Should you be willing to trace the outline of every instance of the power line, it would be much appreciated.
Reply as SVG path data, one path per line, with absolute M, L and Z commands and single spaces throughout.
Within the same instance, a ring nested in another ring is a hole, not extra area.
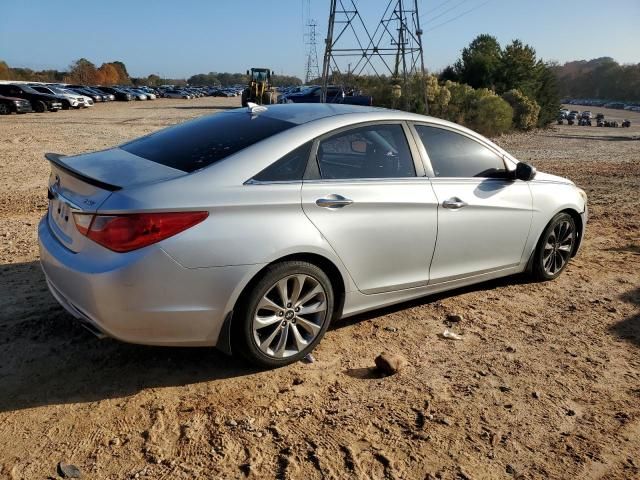
M 441 7 L 449 3 L 454 0 L 445 0 L 445 1 L 439 4 L 426 12 L 420 16 L 421 18 L 432 13 L 437 10 Z
M 432 17 L 428 19 L 425 23 L 430 23 L 435 20 L 442 17 L 443 16 L 459 7 L 465 3 L 469 1 L 470 0 L 462 0 L 462 1 L 447 9 L 437 15 Z
M 426 30 L 424 33 L 427 33 L 432 31 L 456 20 L 467 14 L 472 12 L 482 7 L 492 1 L 493 0 L 486 0 L 486 1 L 460 14 L 446 21 L 436 25 Z

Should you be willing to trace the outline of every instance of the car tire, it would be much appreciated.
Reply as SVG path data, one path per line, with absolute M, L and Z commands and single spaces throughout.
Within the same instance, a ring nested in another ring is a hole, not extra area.
M 313 350 L 323 337 L 333 316 L 334 304 L 334 293 L 330 280 L 323 270 L 311 263 L 302 261 L 286 261 L 268 267 L 240 298 L 232 323 L 232 332 L 233 352 L 239 354 L 252 364 L 262 368 L 275 368 L 290 364 L 300 360 Z
M 531 272 L 534 279 L 540 281 L 545 281 L 552 280 L 558 277 L 566 267 L 572 255 L 577 238 L 577 234 L 575 222 L 572 216 L 564 211 L 554 216 L 543 232 L 540 238 L 534 254 Z
M 11 109 L 7 104 L 1 103 L 0 104 L 0 115 L 10 115 L 11 113 Z
M 42 113 L 46 112 L 47 108 L 45 103 L 44 102 L 40 100 L 41 101 L 36 101 L 33 106 L 34 110 L 38 113 Z
M 65 110 L 69 110 L 71 107 L 70 103 L 66 101 L 63 101 L 62 104 L 62 109 Z

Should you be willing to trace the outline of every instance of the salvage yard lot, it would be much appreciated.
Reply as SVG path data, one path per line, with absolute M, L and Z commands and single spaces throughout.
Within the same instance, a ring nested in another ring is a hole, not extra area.
M 436 478 L 640 478 L 640 166 L 640 113 L 584 107 L 612 118 L 631 118 L 630 129 L 567 126 L 497 138 L 499 145 L 543 171 L 570 177 L 589 194 L 590 220 L 582 250 L 556 282 L 532 283 L 521 277 L 506 278 L 335 323 L 315 352 L 315 363 L 299 363 L 279 370 L 258 372 L 211 349 L 146 348 L 92 337 L 58 306 L 48 292 L 38 264 L 36 225 L 46 210 L 46 183 L 49 171 L 44 152 L 71 154 L 104 148 L 190 118 L 240 105 L 239 98 L 208 98 L 99 105 L 90 110 L 0 117 L 0 386 L 0 479 L 54 479 L 57 462 L 64 459 L 78 466 L 90 479 L 285 478 Z M 403 355 L 410 361 L 406 371 L 380 379 L 369 370 L 376 355 L 385 350 Z M 462 321 L 452 327 L 464 340 L 452 341 L 441 338 L 448 314 L 462 314 Z

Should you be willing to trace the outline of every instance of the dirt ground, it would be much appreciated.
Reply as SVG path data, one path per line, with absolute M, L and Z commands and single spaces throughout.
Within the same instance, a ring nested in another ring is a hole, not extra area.
M 211 349 L 149 348 L 94 338 L 59 307 L 48 292 L 38 262 L 36 224 L 46 210 L 46 180 L 50 169 L 42 154 L 49 151 L 70 154 L 107 147 L 176 122 L 239 104 L 239 99 L 209 99 L 99 104 L 90 110 L 0 117 L 0 366 L 0 479 L 56 479 L 56 466 L 61 459 L 77 465 L 86 479 L 383 478 L 391 479 L 460 478 L 640 479 L 640 114 L 614 111 L 604 113 L 635 122 L 630 130 L 558 125 L 544 131 L 500 137 L 497 142 L 543 171 L 568 176 L 588 192 L 591 216 L 583 249 L 557 281 L 531 284 L 523 277 L 510 277 L 335 323 L 315 353 L 316 361 L 260 373 Z M 400 374 L 380 379 L 369 370 L 376 355 L 385 350 L 404 355 L 411 364 Z M 446 316 L 453 312 L 465 318 L 453 329 L 464 336 L 462 342 L 442 339 Z

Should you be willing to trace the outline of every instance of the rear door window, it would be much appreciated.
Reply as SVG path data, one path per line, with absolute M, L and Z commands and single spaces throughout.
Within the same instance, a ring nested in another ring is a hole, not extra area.
M 412 156 L 402 126 L 398 124 L 379 124 L 356 128 L 341 132 L 320 141 L 317 156 L 318 165 L 322 179 L 355 179 L 415 177 L 416 174 Z
M 294 123 L 276 119 L 263 115 L 250 115 L 247 110 L 232 112 L 228 112 L 211 115 L 168 128 L 125 144 L 119 147 L 130 153 L 166 166 L 188 172 L 204 168 L 260 141 L 295 126 Z

